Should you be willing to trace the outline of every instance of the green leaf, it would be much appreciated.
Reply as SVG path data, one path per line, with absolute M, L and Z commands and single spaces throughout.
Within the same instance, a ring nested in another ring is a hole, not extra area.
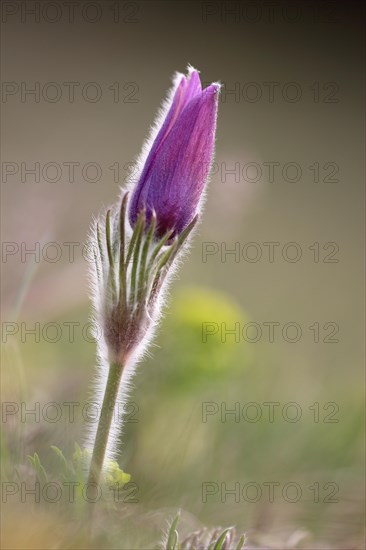
M 106 241 L 108 257 L 109 265 L 109 272 L 108 281 L 110 284 L 112 299 L 114 301 L 116 297 L 116 292 L 115 269 L 115 265 L 113 253 L 112 242 L 111 217 L 111 210 L 109 209 L 106 215 Z
M 149 228 L 142 250 L 140 264 L 137 301 L 142 304 L 143 300 L 144 290 L 145 284 L 145 272 L 147 257 L 148 253 L 155 230 L 156 226 L 156 217 L 155 212 L 153 212 Z M 148 277 L 148 271 L 147 274 Z
M 39 457 L 37 453 L 34 453 L 33 457 L 29 455 L 27 457 L 36 473 L 39 482 L 42 483 L 48 483 L 48 477 L 46 472 L 40 461 Z
M 164 279 L 168 272 L 170 267 L 176 256 L 178 252 L 196 224 L 198 219 L 198 214 L 179 236 L 175 238 L 175 240 L 168 251 L 162 256 L 155 273 L 156 273 L 155 277 L 152 284 L 150 295 L 150 303 L 154 301 Z
M 82 449 L 81 448 L 76 441 L 74 445 L 75 450 L 74 452 L 74 456 L 79 457 L 81 457 L 82 453 Z
M 143 225 L 144 212 L 142 211 L 139 216 L 130 241 L 125 264 L 127 269 L 133 253 L 136 240 L 141 229 L 142 223 Z
M 56 454 L 61 460 L 63 463 L 67 464 L 66 458 L 65 457 L 62 452 L 57 446 L 51 445 L 50 447 Z
M 107 212 L 106 217 L 106 241 L 108 257 L 110 267 L 112 267 L 114 263 L 112 251 L 111 234 L 111 211 L 110 208 Z
M 147 272 L 151 272 L 154 264 L 155 259 L 163 246 L 164 246 L 172 235 L 173 231 L 170 231 L 159 241 L 152 253 L 150 257 L 149 263 L 147 268 Z
M 53 450 L 60 460 L 62 466 L 64 470 L 64 475 L 68 475 L 72 473 L 72 469 L 69 464 L 61 450 L 56 446 L 52 445 L 49 447 Z
M 143 210 L 140 215 L 141 223 L 137 224 L 138 230 L 136 236 L 136 243 L 134 249 L 132 268 L 131 274 L 130 289 L 130 301 L 132 308 L 135 302 L 136 277 L 138 266 L 141 248 L 142 236 L 144 231 L 145 223 L 145 214 Z
M 119 269 L 119 281 L 120 285 L 119 292 L 119 302 L 124 312 L 126 305 L 126 275 L 127 265 L 125 265 L 125 224 L 126 208 L 128 197 L 128 193 L 126 193 L 123 198 L 121 206 L 120 215 L 120 225 L 119 229 L 120 239 Z
M 221 550 L 227 534 L 230 530 L 232 528 L 227 528 L 222 532 L 220 536 L 217 540 L 213 548 L 213 550 Z
M 175 255 L 178 244 L 178 240 L 176 237 L 174 241 L 168 251 L 161 255 L 160 260 L 155 271 L 155 276 L 152 283 L 150 293 L 149 299 L 150 303 L 154 301 L 156 295 L 162 283 L 167 272 L 166 268 L 164 275 L 162 272 L 163 268 L 167 265 L 171 257 Z
M 118 461 L 110 460 L 106 462 L 106 468 L 104 476 L 104 479 L 107 485 L 111 487 L 115 486 L 122 487 L 131 480 L 131 475 L 123 471 L 119 466 L 117 462 Z
M 93 252 L 96 269 L 97 279 L 100 286 L 102 288 L 103 281 L 102 270 L 101 271 L 99 260 L 96 251 L 94 250 Z
M 99 250 L 101 261 L 103 268 L 105 265 L 105 257 L 104 253 L 102 237 L 100 227 L 98 222 L 96 227 L 97 235 L 97 239 Z
M 245 535 L 242 535 L 239 540 L 238 544 L 236 548 L 236 550 L 241 550 L 245 542 Z
M 166 550 L 176 550 L 177 548 L 179 535 L 176 529 L 180 516 L 180 512 L 178 512 L 176 516 L 173 520 L 171 526 L 169 530 L 167 543 Z
M 179 236 L 178 241 L 178 245 L 173 257 L 171 258 L 171 262 L 173 261 L 177 253 L 184 243 L 195 226 L 197 222 L 198 218 L 198 214 L 197 214 L 192 221 L 184 230 Z

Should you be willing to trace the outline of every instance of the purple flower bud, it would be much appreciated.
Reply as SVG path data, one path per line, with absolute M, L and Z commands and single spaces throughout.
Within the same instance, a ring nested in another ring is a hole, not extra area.
M 155 211 L 157 220 L 156 236 L 160 237 L 173 230 L 175 234 L 180 234 L 195 217 L 206 182 L 213 158 L 218 100 L 219 84 L 212 84 L 202 91 L 199 73 L 195 70 L 191 70 L 189 76 L 178 75 L 176 87 L 159 131 L 149 151 L 137 184 L 133 190 L 129 206 L 129 221 L 134 228 L 140 211 L 145 208 L 147 220 L 151 218 L 152 212 Z

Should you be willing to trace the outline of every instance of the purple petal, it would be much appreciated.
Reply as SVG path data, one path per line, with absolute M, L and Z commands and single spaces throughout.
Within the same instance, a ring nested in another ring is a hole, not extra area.
M 145 206 L 148 216 L 154 208 L 156 212 L 158 225 L 157 232 L 159 236 L 174 228 L 177 233 L 181 232 L 194 217 L 208 174 L 213 153 L 217 110 L 218 85 L 211 85 L 201 93 L 198 73 L 194 71 L 191 75 L 187 88 L 184 94 L 184 108 L 179 110 L 179 114 L 171 125 L 162 142 L 151 150 L 141 178 L 131 200 L 130 209 L 130 221 L 134 225 L 139 211 Z
M 158 133 L 157 137 L 155 139 L 145 164 L 146 171 L 150 167 L 149 166 L 150 157 L 154 156 L 172 128 L 179 115 L 188 103 L 195 95 L 199 94 L 202 90 L 199 74 L 196 70 L 193 70 L 189 77 L 188 82 L 184 74 L 182 77 L 179 84 L 176 89 L 171 106 L 161 128 Z M 146 172 L 144 169 L 145 173 L 141 173 L 141 178 L 146 177 Z
M 164 121 L 162 126 L 159 131 L 157 136 L 154 141 L 150 154 L 155 152 L 158 147 L 159 147 L 166 137 L 184 106 L 185 96 L 186 91 L 187 87 L 187 81 L 185 76 L 182 76 L 179 84 L 176 89 L 172 102 L 172 104 Z
M 194 70 L 190 74 L 187 87 L 185 91 L 184 98 L 184 107 L 196 96 L 202 92 L 202 88 L 200 79 L 198 71 Z

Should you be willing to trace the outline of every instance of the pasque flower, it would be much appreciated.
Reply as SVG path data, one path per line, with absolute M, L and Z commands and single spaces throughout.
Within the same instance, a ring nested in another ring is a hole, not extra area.
M 198 72 L 191 68 L 188 77 L 178 74 L 174 91 L 164 119 L 143 166 L 141 174 L 133 191 L 129 206 L 129 218 L 131 225 L 135 226 L 140 211 L 145 209 L 148 220 L 154 210 L 157 218 L 156 234 L 159 238 L 172 229 L 174 234 L 180 234 L 196 215 L 197 211 L 211 165 L 214 147 L 217 113 L 219 84 L 214 83 L 203 90 Z
M 166 104 L 160 125 L 155 127 L 155 139 L 145 147 L 145 158 L 140 163 L 140 174 L 136 185 L 130 185 L 130 194 L 124 193 L 121 203 L 113 206 L 93 224 L 91 234 L 95 255 L 91 275 L 92 298 L 97 326 L 102 327 L 102 337 L 97 340 L 98 372 L 95 388 L 101 407 L 99 423 L 90 430 L 88 440 L 93 446 L 90 468 L 89 480 L 98 483 L 102 475 L 106 457 L 110 458 L 115 456 L 120 428 L 112 423 L 117 398 L 125 402 L 130 379 L 134 373 L 136 363 L 146 349 L 158 322 L 165 289 L 177 257 L 185 247 L 197 220 L 198 211 L 212 161 L 215 137 L 219 84 L 212 84 L 203 91 L 198 72 L 190 68 L 188 76 L 178 75 L 170 99 Z

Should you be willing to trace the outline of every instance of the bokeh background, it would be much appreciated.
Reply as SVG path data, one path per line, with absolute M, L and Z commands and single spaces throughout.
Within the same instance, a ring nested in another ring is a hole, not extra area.
M 87 281 L 88 263 L 82 253 L 92 218 L 116 199 L 176 70 L 184 72 L 188 63 L 200 69 L 203 82 L 220 81 L 224 84 L 219 108 L 216 161 L 208 191 L 205 212 L 190 253 L 171 288 L 169 305 L 149 356 L 142 361 L 130 397 L 131 417 L 125 428 L 120 464 L 138 487 L 137 503 L 125 502 L 119 510 L 101 514 L 94 540 L 76 542 L 74 509 L 61 513 L 59 505 L 33 505 L 31 497 L 25 504 L 9 498 L 2 511 L 4 548 L 76 548 L 153 548 L 176 509 L 182 508 L 180 527 L 183 534 L 203 527 L 236 525 L 252 544 L 267 548 L 363 548 L 364 442 L 364 231 L 364 148 L 363 11 L 357 2 L 173 1 L 89 2 L 79 1 L 72 16 L 63 2 L 4 2 L 2 17 L 2 129 L 5 139 L 2 150 L 2 401 L 28 405 L 88 401 L 95 362 L 95 345 L 85 333 L 90 314 Z M 56 422 L 13 414 L 2 418 L 3 480 L 25 479 L 31 474 L 27 455 L 38 453 L 47 471 L 56 470 L 52 444 L 71 457 L 75 442 L 83 443 L 84 423 L 79 406 L 74 423 L 64 416 Z M 264 494 L 237 498 L 224 492 L 239 483 L 240 490 L 249 483 L 259 485 Z M 302 489 L 298 503 L 283 497 L 283 487 L 293 482 Z M 287 340 L 281 331 L 286 323 L 298 323 L 302 335 L 296 343 L 290 327 Z M 203 487 L 208 481 L 218 491 L 203 500 Z M 239 323 L 240 335 L 223 337 L 223 327 L 233 329 Z M 214 412 L 203 422 L 203 403 L 210 403 Z M 272 503 L 268 497 L 268 481 L 278 484 Z M 202 329 L 204 322 L 216 331 L 204 341 Z M 277 402 L 272 423 L 269 419 L 267 402 Z M 225 409 L 240 408 L 240 417 L 222 414 Z M 295 410 L 293 402 L 302 415 L 296 423 L 289 420 Z M 267 326 L 278 323 L 271 343 Z M 257 342 L 250 341 L 258 325 L 262 329 Z M 39 85 L 39 97 L 24 92 Z M 268 242 L 278 243 L 270 260 Z M 69 338 L 70 323 L 75 323 L 75 338 Z M 259 410 L 262 416 L 255 422 L 247 420 Z M 75 178 L 70 177 L 69 165 L 74 162 Z M 272 178 L 267 163 L 275 163 Z M 224 253 L 235 248 L 241 256 Z M 40 176 L 25 171 L 36 167 Z M 35 327 L 40 337 L 26 332 Z M 301 258 L 291 262 L 296 249 Z M 36 258 L 24 250 L 36 249 Z M 246 337 L 241 333 L 253 322 Z

